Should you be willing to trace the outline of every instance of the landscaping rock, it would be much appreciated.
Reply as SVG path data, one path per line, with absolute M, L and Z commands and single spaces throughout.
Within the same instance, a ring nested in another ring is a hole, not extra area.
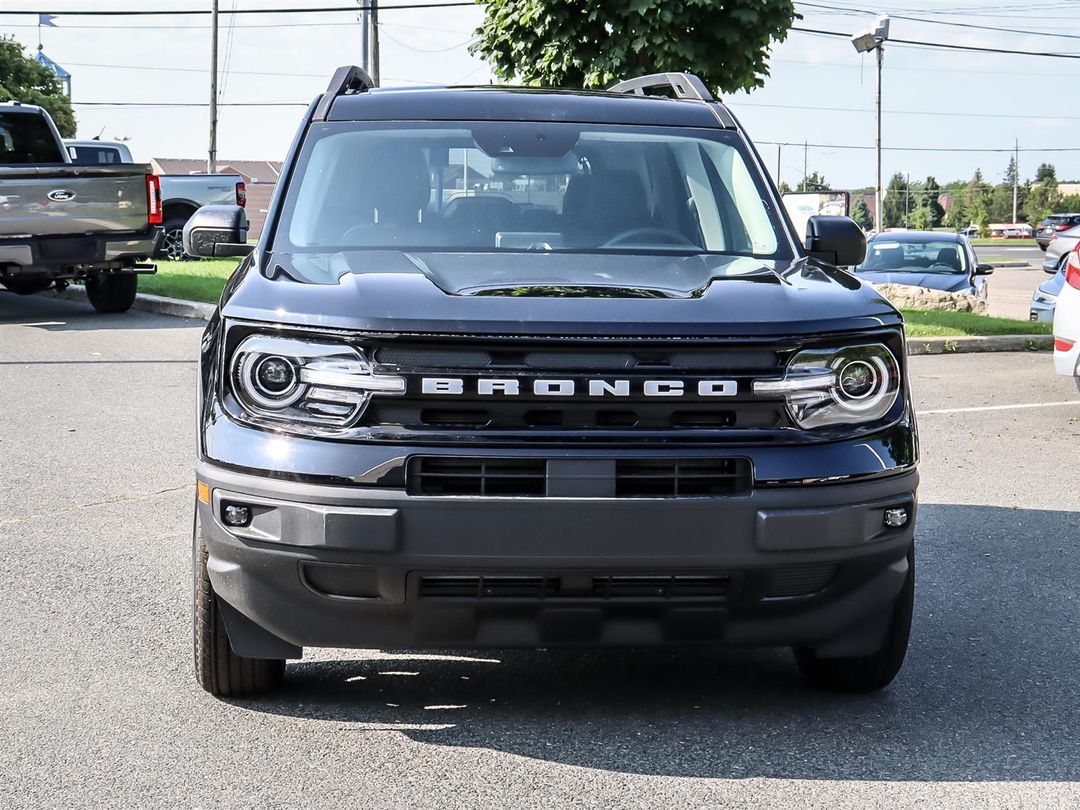
M 912 286 L 895 284 L 872 284 L 871 286 L 898 308 L 907 309 L 966 312 L 985 315 L 987 308 L 987 285 L 984 284 L 979 295 L 973 295 L 966 293 L 954 293 Z

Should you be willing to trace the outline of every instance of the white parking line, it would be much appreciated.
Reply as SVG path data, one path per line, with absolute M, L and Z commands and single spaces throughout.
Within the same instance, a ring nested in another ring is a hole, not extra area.
M 1020 409 L 1026 409 L 1069 406 L 1080 406 L 1080 400 L 1071 400 L 1069 401 L 1045 402 L 1004 405 L 980 406 L 961 408 L 937 409 L 917 411 L 918 416 L 930 415 L 949 414 Z

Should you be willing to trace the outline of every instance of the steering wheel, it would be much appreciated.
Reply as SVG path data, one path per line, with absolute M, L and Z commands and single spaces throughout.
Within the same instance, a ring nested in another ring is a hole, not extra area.
M 600 246 L 604 248 L 630 244 L 645 245 L 655 243 L 694 247 L 700 249 L 700 245 L 694 243 L 676 231 L 657 227 L 640 227 L 621 232 Z

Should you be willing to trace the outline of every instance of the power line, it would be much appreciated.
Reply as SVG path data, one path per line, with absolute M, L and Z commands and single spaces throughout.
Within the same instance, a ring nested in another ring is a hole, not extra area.
M 208 15 L 212 12 L 208 9 L 164 9 L 152 10 L 142 9 L 122 11 L 96 9 L 98 10 L 66 10 L 58 11 L 36 10 L 1 10 L 1 14 L 10 15 L 95 16 L 177 16 Z M 295 7 L 260 9 L 238 9 L 226 13 L 235 14 L 282 14 L 356 12 L 371 9 L 372 5 L 355 5 L 351 6 Z M 409 10 L 456 7 L 473 7 L 477 4 L 469 0 L 447 0 L 443 2 L 397 4 L 391 5 L 378 5 L 379 10 Z
M 975 23 L 927 19 L 903 14 L 890 12 L 889 16 L 895 19 L 900 19 L 912 22 L 991 31 L 1007 33 L 1016 33 L 1031 36 L 1043 36 L 1068 39 L 1080 39 L 1080 35 L 1036 30 L 1028 30 L 1017 28 L 980 25 Z M 834 6 L 798 0 L 798 5 L 814 8 L 840 11 L 858 14 L 878 15 L 878 11 L 862 8 Z
M 890 37 L 888 41 L 890 45 L 897 44 L 927 48 L 985 53 L 1004 54 L 1053 58 L 1076 60 L 1080 59 L 1080 53 L 1062 53 L 1035 51 L 1024 51 L 982 46 L 971 46 L 952 43 L 937 43 L 914 40 L 899 39 Z M 841 32 L 818 29 L 805 28 L 793 26 L 790 30 L 796 32 L 850 39 L 851 34 Z
M 902 115 L 954 117 L 967 117 L 1005 119 L 1076 120 L 1080 120 L 1080 116 L 1063 116 L 1035 114 L 1016 114 L 961 112 L 928 111 L 910 110 L 884 110 L 883 112 L 893 115 Z M 736 106 L 805 110 L 817 110 L 833 112 L 858 113 L 873 113 L 874 109 L 866 108 L 844 107 L 835 107 L 816 105 L 802 105 L 780 104 L 757 102 L 728 102 L 730 106 Z
M 882 149 L 886 151 L 911 152 L 966 153 L 1007 153 L 1011 154 L 1017 151 L 1015 147 L 993 148 L 953 147 L 927 147 L 883 146 Z M 781 142 L 753 139 L 756 144 L 771 146 L 797 146 L 821 149 L 840 149 L 866 151 L 874 150 L 876 146 L 860 144 L 829 144 L 798 142 Z M 1080 146 L 1076 147 L 1058 147 L 1040 148 L 1022 147 L 1018 151 L 1024 153 L 1065 153 L 1080 152 Z

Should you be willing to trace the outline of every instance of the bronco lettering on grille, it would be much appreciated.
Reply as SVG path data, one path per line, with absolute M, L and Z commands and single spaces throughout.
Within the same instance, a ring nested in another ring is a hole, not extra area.
M 626 379 L 532 379 L 531 384 L 531 395 L 541 397 L 566 397 L 584 394 L 589 397 L 629 397 L 634 393 L 643 397 L 682 397 L 694 391 L 694 383 L 676 379 L 648 380 L 633 381 Z M 468 393 L 483 396 L 521 396 L 523 387 L 529 389 L 528 384 L 516 379 L 482 378 L 470 383 Z M 466 394 L 466 380 L 459 378 L 423 377 L 420 392 L 425 395 L 460 396 Z M 700 380 L 695 383 L 698 397 L 732 397 L 738 394 L 738 382 L 734 380 Z

